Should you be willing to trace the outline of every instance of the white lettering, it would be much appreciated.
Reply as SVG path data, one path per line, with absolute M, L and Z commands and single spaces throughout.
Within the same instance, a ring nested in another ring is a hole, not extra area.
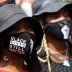
M 11 37 L 10 44 L 13 45 L 25 48 L 26 46 L 26 40 L 20 39 L 19 38 L 15 39 L 15 37 Z

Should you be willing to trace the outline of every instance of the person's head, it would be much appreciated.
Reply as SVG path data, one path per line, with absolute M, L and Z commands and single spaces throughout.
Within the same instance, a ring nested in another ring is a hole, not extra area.
M 43 25 L 42 23 L 45 32 L 47 36 L 52 36 L 54 39 L 54 37 L 59 40 L 64 40 L 68 39 L 69 36 L 71 32 L 72 28 L 72 23 L 71 18 L 72 16 L 70 12 L 70 9 L 72 10 L 72 9 L 71 9 L 72 5 L 71 3 L 68 3 L 64 1 L 60 0 L 61 1 L 57 0 L 50 0 L 52 1 L 48 0 L 49 1 L 45 1 L 45 2 L 41 4 L 40 9 L 38 9 L 39 11 L 33 15 L 40 17 L 43 21 Z
M 9 51 L 14 54 L 18 55 L 19 56 L 23 56 L 23 57 L 31 54 L 34 49 L 35 51 L 35 49 L 40 43 L 42 38 L 42 34 L 43 34 L 41 26 L 38 21 L 37 21 L 33 18 L 26 16 L 22 10 L 17 6 L 13 4 L 9 4 L 2 6 L 0 9 L 0 46 L 2 50 L 4 49 L 5 51 L 5 49 Z

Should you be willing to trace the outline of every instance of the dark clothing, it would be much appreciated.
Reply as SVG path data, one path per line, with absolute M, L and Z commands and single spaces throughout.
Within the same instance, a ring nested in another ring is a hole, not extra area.
M 63 64 L 54 63 L 56 62 L 51 62 L 51 64 L 52 72 L 72 72 L 72 57 L 69 61 L 70 67 L 62 65 Z
M 52 62 L 54 61 L 50 60 L 51 68 L 51 72 L 72 72 L 72 57 L 70 57 L 69 61 L 70 67 L 66 66 L 64 66 L 63 64 Z M 48 63 L 44 62 L 46 63 L 40 62 L 41 68 L 41 72 L 49 72 L 48 69 Z M 43 59 L 45 59 L 45 55 L 46 55 L 43 49 L 41 52 L 42 53 L 40 53 L 37 55 Z M 72 49 L 69 49 L 69 53 L 71 53 L 72 53 L 71 50 L 72 52 Z M 71 54 L 70 55 L 72 56 Z

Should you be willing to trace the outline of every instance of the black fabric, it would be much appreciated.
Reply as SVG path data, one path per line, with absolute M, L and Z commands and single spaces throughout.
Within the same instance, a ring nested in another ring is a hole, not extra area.
M 64 66 L 64 65 L 53 62 L 51 63 L 52 71 L 53 72 L 72 72 L 72 56 L 70 60 L 69 59 L 70 67 Z
M 41 68 L 40 72 L 48 72 L 48 63 L 46 62 L 44 63 L 39 61 L 40 65 L 40 70 Z M 44 50 L 42 49 L 40 53 L 38 55 L 40 58 L 45 59 L 46 59 L 46 54 Z M 37 49 L 38 51 L 38 48 Z
M 23 57 L 27 55 L 30 55 L 32 52 L 34 44 L 34 35 L 31 34 L 26 32 L 22 32 L 22 33 L 13 34 L 7 35 L 3 35 L 5 36 L 1 35 L 4 37 L 2 37 L 4 40 L 4 45 L 3 49 L 5 49 L 11 52 L 12 53 L 17 55 L 18 56 L 23 56 Z
M 69 61 L 70 67 L 66 66 L 65 66 L 62 64 L 56 63 L 54 62 L 50 59 L 51 66 L 51 70 L 53 71 L 50 72 L 72 72 L 72 47 L 71 49 L 72 45 L 70 45 L 69 51 L 70 57 Z M 48 67 L 48 63 L 46 62 L 44 63 L 39 61 L 39 62 L 41 66 L 41 72 L 49 72 Z M 46 55 L 45 57 L 46 54 L 44 50 L 43 50 L 37 55 L 43 59 L 46 59 Z
M 46 35 L 50 36 L 59 40 L 64 40 L 64 36 L 61 30 L 62 30 L 62 29 L 66 24 L 68 26 L 70 30 L 69 31 L 69 35 L 72 29 L 72 21 L 70 20 L 64 20 L 62 21 L 61 21 L 53 23 L 48 23 L 44 25 L 44 30 L 46 34 Z M 67 30 L 68 30 L 68 29 L 67 28 Z

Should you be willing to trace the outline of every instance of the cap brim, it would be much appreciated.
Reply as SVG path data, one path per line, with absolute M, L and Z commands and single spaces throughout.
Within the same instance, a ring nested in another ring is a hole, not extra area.
M 58 11 L 67 5 L 71 4 L 66 2 L 61 1 L 63 2 L 58 1 L 57 2 L 53 2 L 48 4 L 43 7 L 41 7 L 44 5 L 40 5 L 42 6 L 38 9 L 38 11 L 35 11 L 37 12 L 33 15 L 40 15 L 46 12 L 52 13 L 53 12 L 57 12 Z
M 0 28 L 0 32 L 1 32 L 7 29 L 13 25 L 18 21 L 26 17 L 26 14 L 24 17 L 24 14 L 16 14 L 12 16 L 8 18 L 8 19 L 1 23 Z

